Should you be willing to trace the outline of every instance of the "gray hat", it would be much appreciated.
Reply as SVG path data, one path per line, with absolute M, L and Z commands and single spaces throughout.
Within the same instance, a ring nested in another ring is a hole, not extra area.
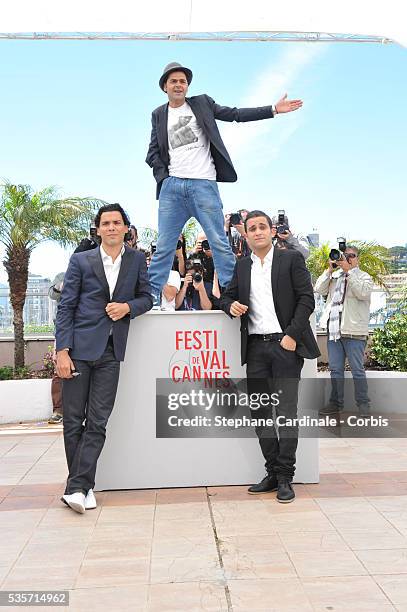
M 165 66 L 162 76 L 159 81 L 160 88 L 164 91 L 164 85 L 170 73 L 177 71 L 181 71 L 185 73 L 187 80 L 189 86 L 193 76 L 192 71 L 188 68 L 184 67 L 180 64 L 176 62 L 172 62 Z

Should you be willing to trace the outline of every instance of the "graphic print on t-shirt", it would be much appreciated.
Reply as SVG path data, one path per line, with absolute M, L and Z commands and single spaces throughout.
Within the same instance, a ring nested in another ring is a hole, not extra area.
M 188 125 L 192 119 L 192 116 L 180 116 L 177 121 L 173 126 L 169 128 L 168 135 L 171 147 L 175 149 L 179 147 L 194 143 L 198 141 L 198 138 L 191 128 Z

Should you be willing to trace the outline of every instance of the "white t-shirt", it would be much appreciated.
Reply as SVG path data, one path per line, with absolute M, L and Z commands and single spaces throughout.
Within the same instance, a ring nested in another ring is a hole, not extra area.
M 181 285 L 181 278 L 179 273 L 175 270 L 171 270 L 169 274 L 168 280 L 166 284 L 176 288 L 178 293 Z M 165 296 L 162 292 L 161 303 L 161 310 L 166 311 L 171 311 L 175 310 L 175 296 L 173 300 L 168 301 Z
M 191 178 L 216 180 L 216 171 L 213 159 L 210 150 L 210 146 L 209 139 L 197 123 L 196 118 L 190 106 L 186 102 L 181 106 L 176 108 L 168 107 L 168 141 L 170 162 L 169 167 L 169 175 L 181 178 Z

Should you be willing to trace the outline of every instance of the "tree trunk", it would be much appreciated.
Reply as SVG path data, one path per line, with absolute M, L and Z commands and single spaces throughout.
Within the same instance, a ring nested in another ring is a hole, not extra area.
M 24 346 L 24 331 L 23 312 L 26 296 L 30 251 L 24 247 L 14 246 L 7 251 L 7 257 L 3 262 L 8 275 L 10 291 L 10 300 L 13 310 L 14 344 L 14 368 L 24 367 L 25 363 Z

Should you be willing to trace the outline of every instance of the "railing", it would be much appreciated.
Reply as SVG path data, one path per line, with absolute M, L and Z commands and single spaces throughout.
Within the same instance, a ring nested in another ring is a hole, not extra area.
M 47 292 L 41 292 L 29 291 L 26 295 L 26 303 L 24 309 L 24 331 L 26 336 L 49 336 L 54 334 L 54 322 L 56 311 L 56 302 L 50 299 Z M 378 292 L 373 292 L 373 297 L 371 301 L 371 311 L 370 315 L 369 328 L 373 329 L 377 327 L 382 327 L 394 310 L 394 305 L 390 302 L 386 301 L 385 294 Z M 8 338 L 13 336 L 14 332 L 13 327 L 13 311 L 9 299 L 8 289 L 0 289 L 0 337 Z M 318 332 L 321 328 L 320 323 L 324 308 L 325 300 L 320 295 L 315 295 L 316 309 L 315 308 L 316 328 Z
M 56 302 L 50 299 L 47 292 L 43 290 L 37 291 L 31 290 L 27 292 L 23 315 L 24 321 L 24 329 L 25 335 L 48 336 L 54 334 L 54 321 L 56 310 Z M 10 302 L 8 289 L 0 289 L 0 337 L 12 337 L 14 333 L 13 326 L 13 310 Z

